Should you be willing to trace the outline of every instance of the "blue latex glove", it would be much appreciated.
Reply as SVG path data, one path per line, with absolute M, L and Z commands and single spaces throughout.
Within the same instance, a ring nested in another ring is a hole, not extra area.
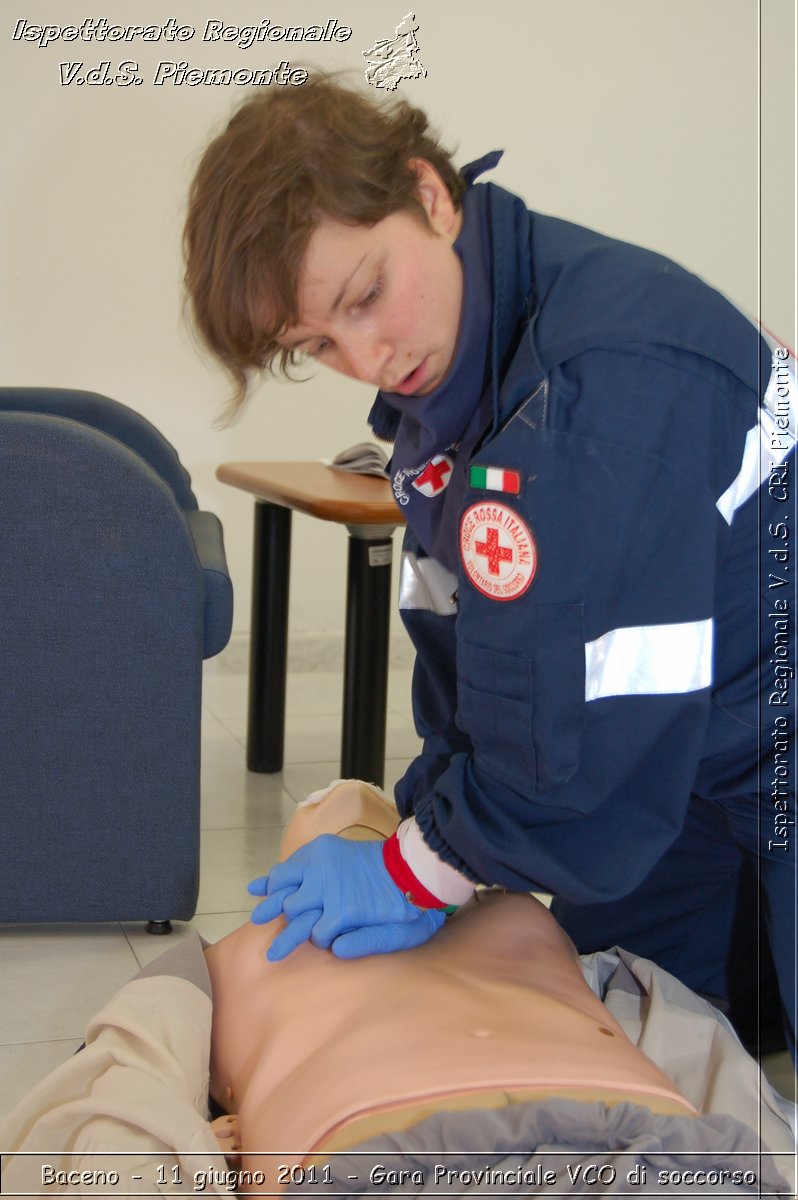
M 283 913 L 288 923 L 274 940 L 266 955 L 271 962 L 283 959 L 306 940 L 344 959 L 411 948 L 427 941 L 445 921 L 444 911 L 421 909 L 408 902 L 384 866 L 381 842 L 355 842 L 324 833 L 295 852 L 291 857 L 248 885 L 249 893 L 266 897 L 252 911 L 251 920 L 257 924 L 267 923 Z

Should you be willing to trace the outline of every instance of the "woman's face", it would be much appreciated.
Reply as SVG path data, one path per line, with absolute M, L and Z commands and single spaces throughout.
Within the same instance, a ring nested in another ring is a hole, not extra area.
M 307 354 L 336 371 L 384 390 L 408 396 L 429 394 L 444 378 L 454 359 L 460 321 L 463 287 L 461 262 L 453 248 L 462 220 L 437 172 L 423 160 L 413 160 L 419 179 L 419 195 L 430 224 L 408 211 L 395 212 L 372 226 L 346 224 L 325 217 L 312 235 L 299 279 L 299 321 L 279 337 L 280 344 Z

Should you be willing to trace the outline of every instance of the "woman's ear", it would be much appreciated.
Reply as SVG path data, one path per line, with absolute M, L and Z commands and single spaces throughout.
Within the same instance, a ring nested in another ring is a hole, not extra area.
M 409 165 L 416 175 L 418 197 L 426 213 L 430 226 L 434 232 L 445 236 L 453 242 L 459 233 L 462 217 L 460 210 L 454 204 L 451 194 L 436 168 L 426 159 L 418 157 L 409 159 Z

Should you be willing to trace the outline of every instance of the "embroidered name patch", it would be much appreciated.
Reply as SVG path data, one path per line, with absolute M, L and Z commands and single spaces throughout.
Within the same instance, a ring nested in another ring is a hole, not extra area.
M 450 481 L 453 463 L 449 457 L 443 454 L 438 454 L 427 463 L 412 484 L 413 487 L 427 497 L 432 497 L 443 491 Z
M 520 517 L 504 504 L 484 502 L 471 505 L 463 515 L 460 528 L 460 549 L 462 561 L 469 579 L 480 592 L 490 598 L 502 601 L 512 600 L 523 594 L 532 582 L 537 568 L 537 549 L 531 531 Z

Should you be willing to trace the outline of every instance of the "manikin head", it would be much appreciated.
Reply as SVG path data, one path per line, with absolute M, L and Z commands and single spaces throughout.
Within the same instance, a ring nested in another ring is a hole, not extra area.
M 308 355 L 338 371 L 379 387 L 410 395 L 427 393 L 442 379 L 454 355 L 462 297 L 462 268 L 452 245 L 460 229 L 463 180 L 428 129 L 425 114 L 402 101 L 382 105 L 322 74 L 300 86 L 258 94 L 245 101 L 202 157 L 192 185 L 184 237 L 187 290 L 197 328 L 208 347 L 230 372 L 236 385 L 235 404 L 243 402 L 249 374 L 276 366 L 285 371 Z

